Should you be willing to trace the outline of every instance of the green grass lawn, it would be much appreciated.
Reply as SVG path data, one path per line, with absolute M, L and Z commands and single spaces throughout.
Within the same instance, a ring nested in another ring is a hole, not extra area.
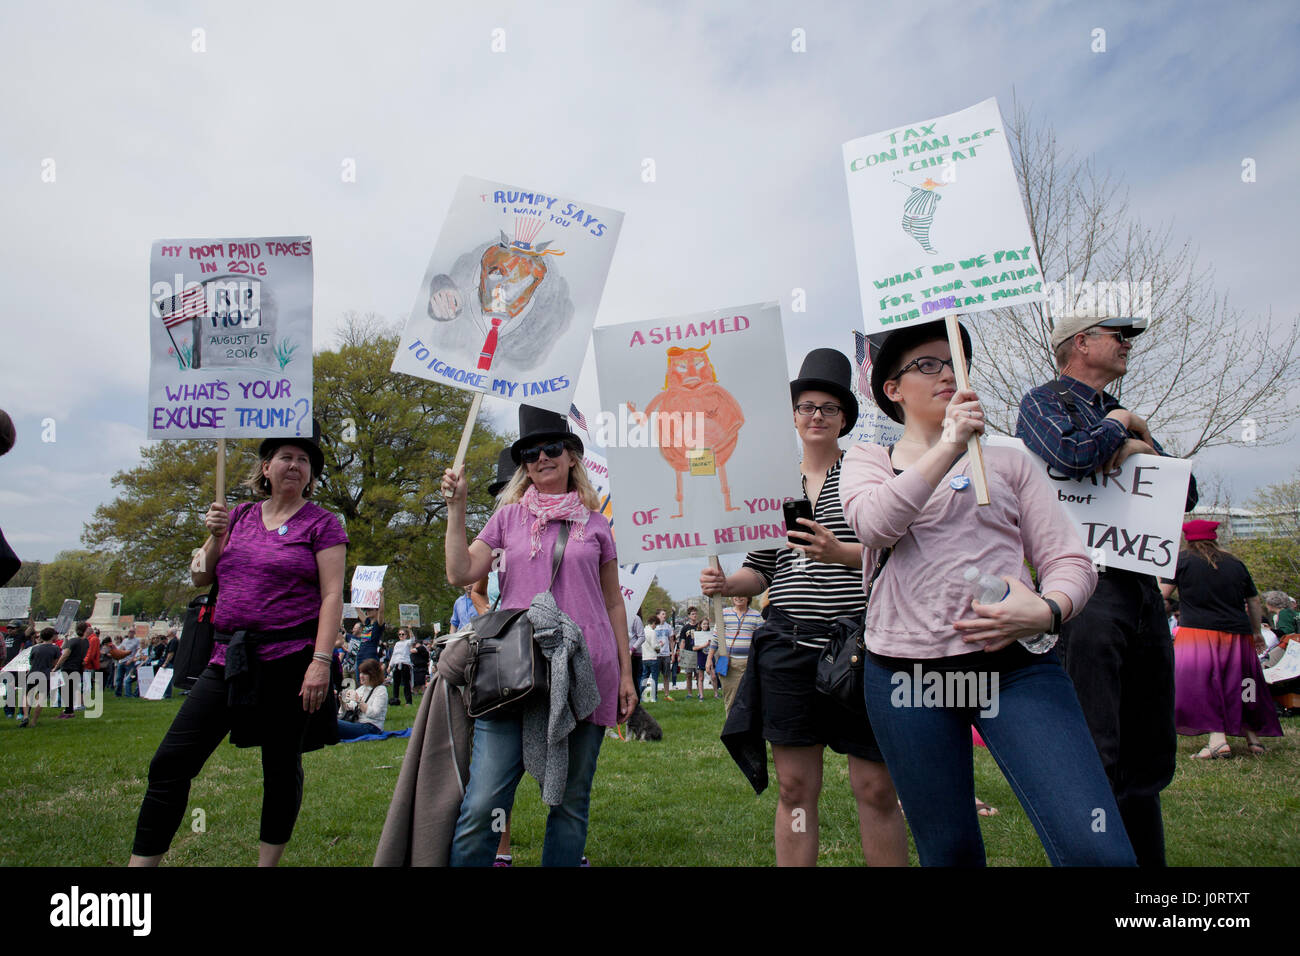
M 717 739 L 724 715 L 721 700 L 687 701 L 679 693 L 677 701 L 647 705 L 666 732 L 661 744 L 605 740 L 593 792 L 587 853 L 595 865 L 749 866 L 773 864 L 772 832 L 776 785 L 757 798 Z M 60 721 L 47 709 L 36 728 L 19 729 L 13 720 L 0 721 L 0 805 L 10 808 L 8 825 L 0 829 L 0 865 L 121 865 L 128 857 L 150 759 L 181 701 L 118 700 L 109 695 L 100 718 Z M 1179 738 L 1178 771 L 1164 798 L 1169 864 L 1223 866 L 1291 865 L 1300 839 L 1300 720 L 1283 720 L 1286 738 L 1270 740 L 1266 757 L 1199 762 L 1188 759 L 1205 739 Z M 407 742 L 405 738 L 333 746 L 305 756 L 306 792 L 296 831 L 284 858 L 285 865 L 370 865 Z M 166 861 L 170 865 L 250 865 L 255 862 L 261 794 L 260 752 L 221 745 L 193 785 L 188 814 Z M 1043 866 L 1047 860 L 1027 819 L 986 750 L 976 748 L 976 792 L 1002 812 L 981 822 L 990 865 Z M 821 865 L 851 866 L 862 863 L 845 759 L 828 751 L 821 805 Z M 539 864 L 545 815 L 534 780 L 524 778 L 511 823 L 516 861 L 523 865 Z M 387 729 L 403 729 L 413 722 L 415 707 L 390 708 Z M 203 810 L 205 830 L 194 832 L 195 809 Z

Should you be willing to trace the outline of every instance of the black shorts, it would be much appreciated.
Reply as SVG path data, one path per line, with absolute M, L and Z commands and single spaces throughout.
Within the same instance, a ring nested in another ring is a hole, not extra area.
M 757 668 L 761 697 L 763 738 L 773 744 L 787 746 L 827 746 L 836 752 L 876 762 L 884 761 L 866 714 L 849 711 L 828 696 L 817 691 L 815 684 L 819 649 L 794 643 L 799 631 L 808 632 L 808 624 L 789 617 L 773 607 L 766 622 L 755 630 L 750 654 L 751 668 Z M 814 624 L 811 634 L 817 636 L 817 628 Z

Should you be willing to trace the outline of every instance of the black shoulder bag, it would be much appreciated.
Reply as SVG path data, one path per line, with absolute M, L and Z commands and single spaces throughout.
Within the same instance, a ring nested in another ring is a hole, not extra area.
M 215 641 L 214 614 L 219 587 L 215 577 L 214 566 L 214 582 L 207 595 L 199 595 L 190 601 L 182 627 L 177 650 L 173 660 L 173 686 L 180 691 L 189 691 L 207 666 L 213 652 Z M 233 514 L 222 545 L 222 551 L 226 546 L 235 520 Z
M 830 697 L 842 706 L 855 713 L 866 714 L 863 669 L 866 653 L 865 640 L 865 612 L 861 617 L 846 616 L 835 619 L 835 628 L 818 660 L 815 684 L 817 691 Z M 892 545 L 880 552 L 865 591 L 868 608 L 874 585 L 893 550 Z M 893 445 L 888 450 L 892 460 Z
M 514 714 L 529 697 L 549 695 L 549 662 L 533 639 L 532 625 L 527 616 L 528 608 L 497 609 L 474 618 L 469 627 L 469 660 L 466 670 L 466 710 L 471 718 L 504 717 Z M 553 554 L 549 590 L 553 587 L 567 542 L 569 522 L 565 520 L 561 522 Z

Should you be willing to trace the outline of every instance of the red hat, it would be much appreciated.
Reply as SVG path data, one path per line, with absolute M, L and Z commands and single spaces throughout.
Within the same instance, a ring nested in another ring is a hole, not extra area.
M 1221 522 L 1198 519 L 1185 522 L 1182 527 L 1185 538 L 1188 542 L 1204 540 L 1217 540 L 1216 529 Z

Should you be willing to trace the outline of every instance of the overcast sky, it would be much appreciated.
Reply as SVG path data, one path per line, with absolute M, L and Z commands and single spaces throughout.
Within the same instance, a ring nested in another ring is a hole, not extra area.
M 1012 91 L 1072 150 L 1125 178 L 1135 212 L 1193 242 L 1234 305 L 1250 314 L 1288 320 L 1300 311 L 1294 272 L 1300 246 L 1295 157 L 1300 154 L 1300 8 L 1293 3 L 624 3 L 261 2 L 121 4 L 9 2 L 0 7 L 0 66 L 5 120 L 0 126 L 0 250 L 5 306 L 0 403 L 17 421 L 20 444 L 0 462 L 0 527 L 23 559 L 44 560 L 75 546 L 95 505 L 112 498 L 111 475 L 136 463 L 146 425 L 148 255 L 156 237 L 311 235 L 315 244 L 315 347 L 330 347 L 341 314 L 353 310 L 405 318 L 457 181 L 465 173 L 593 201 L 627 214 L 597 323 L 603 325 L 781 298 L 805 288 L 809 308 L 784 329 L 791 372 L 812 347 L 852 348 L 848 332 L 861 321 L 840 147 L 847 139 L 960 109 L 993 95 L 1009 113 Z M 1238 500 L 1295 470 L 1294 450 L 1221 449 L 1197 461 L 1230 479 Z M 670 590 L 684 595 L 695 572 L 679 568 L 663 574 Z M 578 404 L 596 409 L 594 382 L 583 381 Z M 1240 180 L 1245 156 L 1257 161 L 1257 182 Z M 1106 52 L 1092 52 L 1094 28 L 1106 30 Z M 806 53 L 791 50 L 795 29 L 805 31 Z M 53 420 L 55 442 L 41 441 L 44 420 Z M 645 159 L 654 159 L 655 181 L 642 181 Z M 340 176 L 346 160 L 355 161 L 355 183 Z

